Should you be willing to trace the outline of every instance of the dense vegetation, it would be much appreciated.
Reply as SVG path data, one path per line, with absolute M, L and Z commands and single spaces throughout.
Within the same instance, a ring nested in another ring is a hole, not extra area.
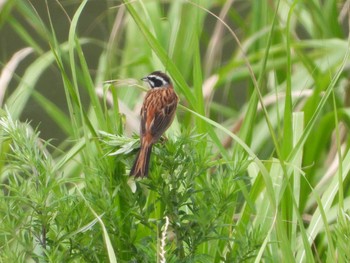
M 350 262 L 350 191 L 349 184 L 350 156 L 348 131 L 350 123 L 349 62 L 349 1 L 323 0 L 220 1 L 204 0 L 182 1 L 53 1 L 7 0 L 0 4 L 1 53 L 0 100 L 0 262 L 336 262 Z M 138 147 L 139 111 L 145 88 L 139 79 L 154 70 L 164 70 L 172 77 L 180 102 L 176 119 L 164 138 L 154 146 L 149 178 L 135 180 L 128 175 Z

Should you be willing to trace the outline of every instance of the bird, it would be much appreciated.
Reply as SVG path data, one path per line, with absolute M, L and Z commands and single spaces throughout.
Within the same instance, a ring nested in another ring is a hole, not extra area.
M 140 128 L 140 149 L 130 171 L 130 176 L 140 177 L 142 178 L 148 176 L 149 165 L 152 147 L 169 127 L 172 123 L 174 119 L 179 99 L 175 91 L 170 77 L 166 74 L 160 71 L 154 71 L 147 76 L 141 79 L 149 84 L 150 88 L 146 94 L 143 103 L 140 114 L 141 115 Z

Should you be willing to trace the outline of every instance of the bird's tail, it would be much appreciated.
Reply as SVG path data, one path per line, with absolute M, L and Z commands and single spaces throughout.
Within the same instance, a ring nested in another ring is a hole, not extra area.
M 130 172 L 130 176 L 141 177 L 146 177 L 148 176 L 148 172 L 150 159 L 152 147 L 152 144 L 142 144 L 139 152 L 137 155 L 136 159 L 132 168 Z

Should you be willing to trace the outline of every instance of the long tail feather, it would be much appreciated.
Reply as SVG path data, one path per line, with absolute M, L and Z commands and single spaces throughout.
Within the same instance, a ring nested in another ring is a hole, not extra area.
M 148 145 L 142 145 L 140 150 L 137 156 L 133 166 L 130 172 L 130 176 L 141 177 L 146 177 L 148 176 L 148 172 L 150 159 L 152 147 L 152 144 Z

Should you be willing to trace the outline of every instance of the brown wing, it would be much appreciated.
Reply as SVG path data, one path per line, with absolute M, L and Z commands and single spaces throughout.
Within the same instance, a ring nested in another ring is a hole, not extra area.
M 162 89 L 154 89 L 149 91 L 146 96 L 144 102 L 141 112 L 141 135 L 146 137 L 151 136 L 152 138 L 152 143 L 156 142 L 171 124 L 174 118 L 176 109 L 177 108 L 178 98 L 172 88 L 166 88 Z
M 173 121 L 175 114 L 175 113 L 177 106 L 177 101 L 171 101 L 170 103 L 165 106 L 162 110 L 157 112 L 155 115 L 153 124 L 151 127 L 151 132 L 154 137 L 158 139 L 169 127 Z

